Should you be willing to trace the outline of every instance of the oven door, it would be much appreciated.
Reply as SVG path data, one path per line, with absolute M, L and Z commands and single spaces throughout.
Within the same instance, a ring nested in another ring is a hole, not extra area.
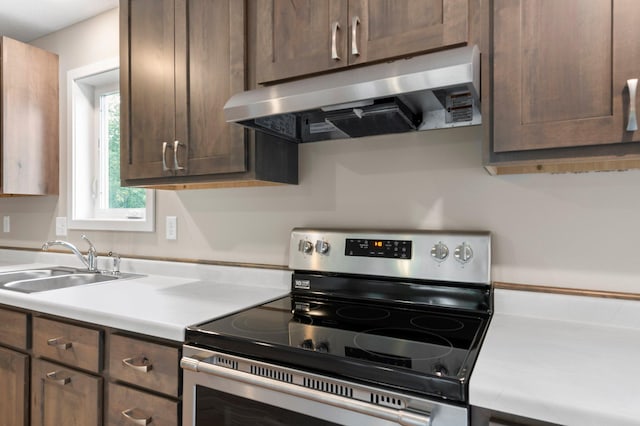
M 183 426 L 229 425 L 287 426 L 292 425 L 314 426 L 318 425 L 389 426 L 395 425 L 428 426 L 467 426 L 467 408 L 445 404 L 365 386 L 221 353 L 185 346 L 181 363 L 183 370 Z

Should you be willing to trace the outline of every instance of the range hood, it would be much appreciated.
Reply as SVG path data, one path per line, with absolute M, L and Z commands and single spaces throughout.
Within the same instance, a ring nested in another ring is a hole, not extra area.
M 406 132 L 411 131 L 473 125 L 481 123 L 479 103 L 479 51 L 476 45 L 459 48 L 313 77 L 269 86 L 236 94 L 229 99 L 224 108 L 225 119 L 293 142 L 305 142 Z

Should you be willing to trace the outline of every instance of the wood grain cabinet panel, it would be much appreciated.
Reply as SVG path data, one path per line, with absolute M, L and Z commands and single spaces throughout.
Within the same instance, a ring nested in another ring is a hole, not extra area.
M 263 83 L 342 68 L 347 66 L 390 59 L 465 44 L 468 40 L 468 0 L 337 0 L 321 1 L 257 0 L 257 82 Z
M 108 388 L 108 406 L 106 410 L 106 421 L 108 426 L 128 426 L 136 424 L 147 424 L 155 426 L 176 426 L 180 424 L 179 418 L 180 414 L 178 402 L 170 399 L 160 397 L 113 383 L 109 383 Z
M 489 121 L 489 162 L 497 165 L 535 158 L 539 170 L 544 170 L 547 164 L 589 161 L 594 164 L 583 169 L 616 169 L 616 164 L 606 161 L 617 160 L 619 165 L 640 165 L 640 132 L 626 130 L 629 119 L 630 101 L 627 79 L 640 78 L 640 27 L 637 22 L 640 11 L 640 3 L 632 0 L 568 0 L 559 2 L 552 0 L 492 0 L 487 21 L 492 23 L 490 38 L 489 73 L 483 73 L 483 119 Z
M 102 353 L 103 331 L 57 321 L 40 317 L 33 317 L 33 351 L 35 355 L 46 358 L 75 367 L 98 373 L 102 368 Z
M 268 185 L 276 183 L 297 183 L 297 145 L 265 141 L 257 136 L 253 140 L 241 126 L 225 122 L 223 106 L 233 94 L 245 90 L 246 54 L 245 1 L 227 0 L 120 0 L 121 168 L 122 185 L 164 189 L 194 189 L 201 188 Z
M 94 376 L 39 359 L 34 359 L 32 367 L 31 426 L 102 426 L 102 378 Z
M 3 309 L 0 309 L 0 345 L 5 345 L 24 350 L 28 349 L 28 314 L 26 313 Z
M 28 426 L 29 376 L 29 355 L 0 347 L 0 424 L 12 426 Z
M 59 97 L 58 56 L 33 46 L 5 37 L 0 37 L 0 117 L 2 124 L 0 128 L 0 141 L 2 148 L 0 163 L 2 178 L 0 182 L 0 195 L 57 195 L 59 190 Z
M 118 380 L 176 397 L 179 396 L 180 382 L 179 376 L 180 348 L 162 345 L 120 335 L 114 334 L 110 338 L 109 373 L 113 379 Z
M 123 129 L 122 136 L 123 149 L 122 174 L 124 180 L 166 177 L 198 176 L 246 171 L 244 132 L 241 127 L 225 123 L 222 111 L 225 101 L 234 93 L 244 90 L 244 2 L 225 0 L 130 0 L 122 2 L 123 38 L 121 77 L 124 106 L 122 110 Z

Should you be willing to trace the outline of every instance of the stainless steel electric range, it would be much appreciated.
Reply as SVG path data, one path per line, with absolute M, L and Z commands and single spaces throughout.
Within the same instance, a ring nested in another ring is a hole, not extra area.
M 468 393 L 469 379 L 492 312 L 492 290 L 490 278 L 491 239 L 488 232 L 387 231 L 311 229 L 294 229 L 291 234 L 289 266 L 293 271 L 290 295 L 213 321 L 188 328 L 181 366 L 184 371 L 184 425 L 412 425 L 453 426 L 469 424 Z

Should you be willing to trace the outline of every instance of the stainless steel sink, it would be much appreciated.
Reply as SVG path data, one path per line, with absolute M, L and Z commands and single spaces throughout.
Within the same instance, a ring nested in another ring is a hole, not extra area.
M 95 283 L 130 278 L 141 277 L 142 275 L 123 273 L 112 275 L 107 273 L 89 272 L 85 270 L 63 267 L 22 270 L 18 271 L 0 272 L 0 289 L 4 289 L 26 293 L 30 293 L 46 291 L 78 286 Z

